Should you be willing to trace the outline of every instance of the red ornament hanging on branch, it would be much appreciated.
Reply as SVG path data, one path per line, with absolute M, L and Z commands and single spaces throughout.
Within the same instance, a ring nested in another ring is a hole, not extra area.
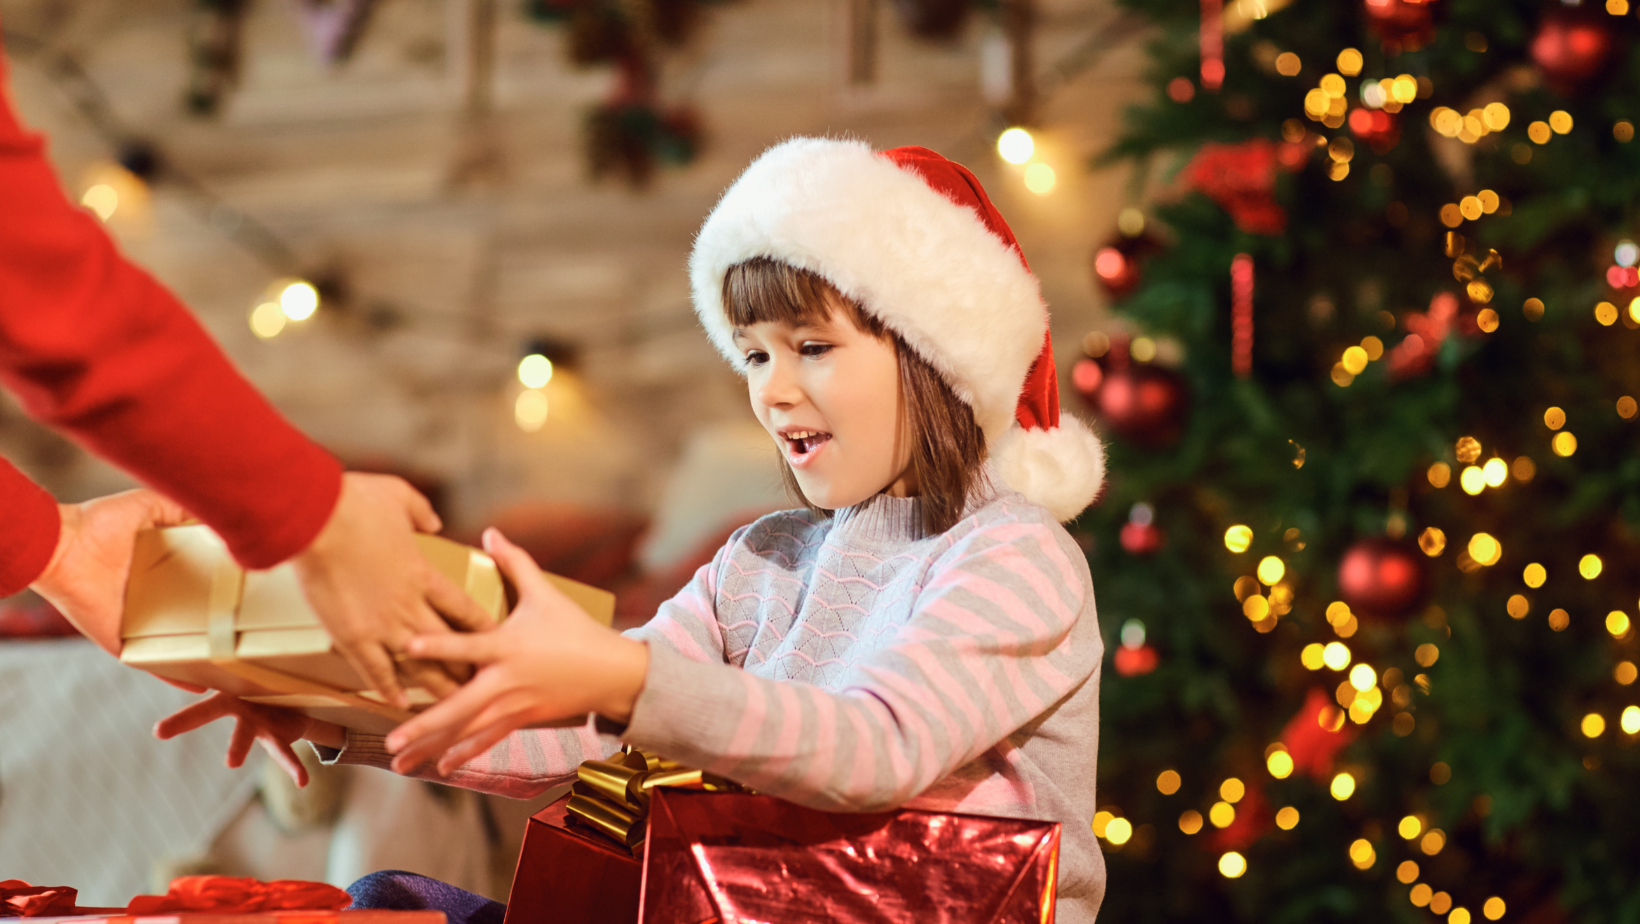
M 1433 0 L 1363 0 L 1363 11 L 1370 28 L 1378 36 L 1385 51 L 1391 55 L 1405 51 L 1414 51 L 1427 45 L 1434 38 Z
M 1102 422 L 1123 439 L 1147 448 L 1161 448 L 1176 442 L 1181 435 L 1188 410 L 1188 388 L 1182 377 L 1172 370 L 1146 362 L 1135 362 L 1130 359 L 1127 340 L 1123 337 L 1110 340 L 1108 349 L 1100 356 L 1083 359 L 1072 368 L 1072 385 Z
M 1146 232 L 1131 237 L 1121 233 L 1110 238 L 1094 251 L 1092 263 L 1094 281 L 1110 299 L 1122 299 L 1136 289 L 1142 278 L 1142 262 L 1150 255 L 1162 249 L 1161 241 Z
M 1567 96 L 1575 95 L 1585 89 L 1603 73 L 1610 61 L 1616 40 L 1608 22 L 1610 16 L 1579 10 L 1552 10 L 1546 13 L 1530 46 L 1530 54 L 1548 85 L 1558 93 Z
M 1131 508 L 1128 522 L 1122 528 L 1119 535 L 1119 541 L 1125 551 L 1136 556 L 1146 556 L 1159 551 L 1165 544 L 1165 534 L 1154 522 L 1154 508 L 1148 503 L 1138 503 Z
M 1340 561 L 1338 580 L 1339 594 L 1352 611 L 1370 617 L 1397 620 L 1410 615 L 1424 600 L 1428 590 L 1427 569 L 1423 558 L 1415 548 L 1385 537 L 1377 537 L 1358 542 L 1348 550 Z
M 1347 122 L 1352 134 L 1378 154 L 1385 154 L 1398 143 L 1400 132 L 1397 115 L 1378 109 L 1357 108 L 1351 110 Z
M 1201 17 L 1199 38 L 1201 62 L 1200 69 L 1200 81 L 1203 90 L 1216 91 L 1221 87 L 1225 74 L 1224 54 L 1223 0 L 1200 0 Z

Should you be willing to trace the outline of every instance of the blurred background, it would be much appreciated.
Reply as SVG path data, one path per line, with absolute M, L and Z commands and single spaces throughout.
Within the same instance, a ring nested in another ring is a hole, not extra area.
M 1106 323 L 1091 260 L 1143 186 L 1129 168 L 1089 169 L 1139 91 L 1146 28 L 1105 0 L 973 4 L 956 0 L 631 0 L 0 0 L 13 103 L 25 123 L 44 133 L 67 195 L 99 215 L 124 252 L 177 292 L 249 378 L 301 428 L 353 467 L 403 474 L 430 496 L 458 539 L 498 523 L 555 571 L 619 591 L 622 621 L 642 621 L 737 524 L 786 505 L 771 450 L 747 409 L 744 388 L 707 343 L 689 307 L 685 265 L 693 234 L 725 187 L 764 147 L 797 133 L 857 136 L 880 148 L 923 144 L 971 167 L 1009 220 L 1046 292 L 1062 367 L 1069 368 L 1086 333 Z M 38 641 L 62 629 L 27 595 L 0 603 L 11 643 L 0 643 L 0 875 L 80 887 L 82 904 L 120 903 L 189 870 L 347 881 L 374 868 L 408 868 L 503 898 L 529 808 L 366 770 L 320 772 L 314 791 L 298 794 L 267 768 L 220 769 L 227 727 L 164 745 L 147 738 L 148 725 L 189 698 L 74 641 Z M 0 393 L 0 452 L 66 502 L 129 488 L 126 476 L 31 422 Z M 1031 129 L 999 152 L 999 133 L 1016 124 Z

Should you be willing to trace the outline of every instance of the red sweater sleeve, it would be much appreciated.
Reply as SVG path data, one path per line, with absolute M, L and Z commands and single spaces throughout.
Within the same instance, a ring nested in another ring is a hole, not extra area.
M 5 460 L 0 458 L 0 598 L 21 591 L 41 573 L 49 562 L 58 538 L 60 524 L 56 502 L 50 495 Z
M 340 464 L 289 424 L 233 367 L 183 304 L 155 280 L 122 257 L 94 217 L 67 201 L 43 152 L 43 140 L 22 130 L 7 101 L 4 63 L 0 61 L 0 383 L 18 395 L 30 415 L 64 433 L 181 504 L 221 534 L 242 565 L 258 568 L 273 566 L 303 549 L 325 524 L 340 492 Z M 0 474 L 0 551 L 20 563 L 49 557 L 57 532 L 12 514 L 16 497 L 28 495 Z

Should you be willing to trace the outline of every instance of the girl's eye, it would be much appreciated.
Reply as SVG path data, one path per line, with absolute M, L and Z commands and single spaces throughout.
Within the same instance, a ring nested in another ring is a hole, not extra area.
M 801 355 L 812 358 L 822 356 L 829 352 L 833 348 L 832 344 L 811 342 L 802 344 L 800 351 Z
M 762 351 L 753 350 L 746 353 L 745 360 L 749 366 L 759 366 L 767 362 L 768 357 L 766 353 Z

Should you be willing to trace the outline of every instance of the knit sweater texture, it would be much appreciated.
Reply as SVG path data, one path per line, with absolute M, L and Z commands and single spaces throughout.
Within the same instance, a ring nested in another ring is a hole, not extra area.
M 1089 824 L 1095 809 L 1099 682 L 1103 648 L 1086 558 L 1051 513 L 1003 489 L 976 501 L 958 524 L 940 535 L 923 535 L 920 500 L 881 495 L 825 518 L 802 510 L 771 514 L 740 530 L 649 623 L 626 634 L 649 643 L 650 667 L 629 724 L 619 738 L 583 729 L 516 732 L 444 782 L 517 797 L 529 797 L 572 777 L 580 761 L 616 752 L 621 740 L 806 806 L 833 811 L 874 811 L 905 807 L 1053 820 L 1063 823 L 1058 919 L 1063 924 L 1090 924 L 1105 889 L 1105 863 Z M 350 732 L 346 749 L 323 755 L 336 762 L 387 765 L 381 739 Z

